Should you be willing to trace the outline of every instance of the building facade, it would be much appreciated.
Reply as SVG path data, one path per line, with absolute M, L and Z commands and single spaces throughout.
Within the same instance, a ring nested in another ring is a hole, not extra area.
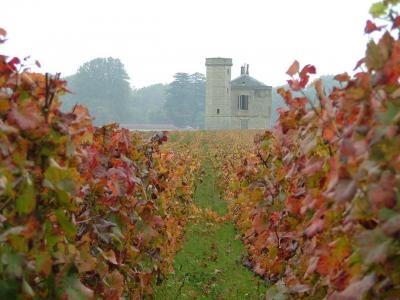
M 217 129 L 261 129 L 270 128 L 271 122 L 272 88 L 249 76 L 249 65 L 241 66 L 241 75 L 237 78 L 231 81 L 231 76 L 232 58 L 206 58 L 206 92 L 205 115 L 205 128 L 210 130 Z

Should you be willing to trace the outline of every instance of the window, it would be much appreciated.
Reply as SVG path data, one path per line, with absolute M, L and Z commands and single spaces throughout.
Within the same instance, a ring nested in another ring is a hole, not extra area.
M 238 96 L 238 109 L 243 110 L 248 110 L 248 104 L 249 96 L 247 95 L 242 95 Z
M 218 115 L 220 113 L 220 109 L 218 107 L 217 112 Z
M 248 129 L 248 119 L 240 119 L 240 129 Z
M 230 70 L 228 68 L 227 70 L 227 74 L 229 75 L 230 74 Z

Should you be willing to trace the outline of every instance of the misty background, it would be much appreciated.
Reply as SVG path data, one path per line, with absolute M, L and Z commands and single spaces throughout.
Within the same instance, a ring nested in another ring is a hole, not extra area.
M 206 57 L 228 57 L 233 58 L 232 79 L 240 75 L 240 65 L 250 63 L 251 76 L 274 88 L 285 84 L 288 77 L 285 72 L 295 59 L 302 65 L 311 64 L 316 66 L 318 74 L 331 86 L 331 75 L 347 71 L 351 74 L 356 62 L 363 56 L 369 36 L 364 34 L 365 23 L 369 16 L 368 11 L 374 0 L 353 1 L 343 0 L 298 0 L 278 1 L 252 0 L 248 2 L 223 0 L 184 1 L 180 0 L 115 1 L 99 0 L 95 1 L 5 0 L 6 7 L 2 13 L 1 26 L 8 31 L 7 42 L 2 47 L 2 54 L 21 57 L 30 56 L 41 63 L 41 69 L 32 66 L 32 72 L 61 73 L 67 80 L 72 93 L 63 97 L 65 110 L 78 103 L 88 106 L 98 125 L 111 122 L 126 124 L 170 124 L 182 128 L 202 128 L 204 107 L 204 63 Z M 275 109 L 283 105 L 283 101 L 273 89 L 273 118 L 277 119 Z M 313 95 L 312 90 L 306 90 L 307 94 Z

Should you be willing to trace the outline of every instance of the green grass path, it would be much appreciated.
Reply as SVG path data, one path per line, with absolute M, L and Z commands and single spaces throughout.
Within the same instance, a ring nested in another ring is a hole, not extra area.
M 251 272 L 240 263 L 247 252 L 240 240 L 236 238 L 237 234 L 233 224 L 229 221 L 219 224 L 205 217 L 187 226 L 183 248 L 176 256 L 174 264 L 174 273 L 170 274 L 160 287 L 156 288 L 155 299 L 262 299 L 265 294 L 265 284 Z M 225 214 L 227 210 L 226 203 L 220 198 L 217 186 L 215 174 L 209 161 L 205 160 L 203 166 L 203 180 L 198 183 L 195 194 L 195 200 L 198 207 L 211 209 L 221 215 Z

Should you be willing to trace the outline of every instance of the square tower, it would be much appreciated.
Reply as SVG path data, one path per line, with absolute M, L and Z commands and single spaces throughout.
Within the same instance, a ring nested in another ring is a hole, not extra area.
M 231 74 L 232 58 L 222 58 L 218 57 L 216 58 L 206 58 L 206 92 L 205 115 L 205 129 L 222 129 L 231 127 L 230 120 L 232 115 L 231 106 L 231 87 L 230 83 L 231 79 Z

